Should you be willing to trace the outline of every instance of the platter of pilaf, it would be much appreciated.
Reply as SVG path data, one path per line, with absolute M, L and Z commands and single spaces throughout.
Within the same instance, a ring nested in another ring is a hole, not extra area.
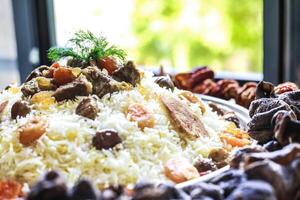
M 152 72 L 135 66 L 134 62 L 126 60 L 126 53 L 122 50 L 109 44 L 104 37 L 94 35 L 88 31 L 78 31 L 64 48 L 57 47 L 51 48 L 48 53 L 49 59 L 54 62 L 49 66 L 44 65 L 34 69 L 20 86 L 11 85 L 0 93 L 0 199 L 14 199 L 18 198 L 35 199 L 191 199 L 181 188 L 217 177 L 229 168 L 232 153 L 241 148 L 252 148 L 256 143 L 245 130 L 249 118 L 247 110 L 232 103 L 211 97 L 201 96 L 189 91 L 176 88 L 170 76 L 154 76 Z M 146 189 L 149 196 L 159 194 L 159 198 L 139 197 L 136 191 Z

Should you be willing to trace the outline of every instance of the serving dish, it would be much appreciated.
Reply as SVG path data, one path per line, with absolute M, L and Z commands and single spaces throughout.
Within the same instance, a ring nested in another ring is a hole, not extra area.
M 247 109 L 239 105 L 238 105 L 231 101 L 226 101 L 222 99 L 206 95 L 196 94 L 206 103 L 210 103 L 210 102 L 214 103 L 223 109 L 229 112 L 234 112 L 238 118 L 240 122 L 241 128 L 247 129 L 246 128 L 248 123 L 250 119 Z M 177 184 L 176 187 L 179 188 L 185 188 L 189 186 L 191 186 L 200 182 L 206 182 L 219 175 L 229 169 L 228 165 L 224 167 L 210 173 L 202 176 L 198 178 L 181 183 Z

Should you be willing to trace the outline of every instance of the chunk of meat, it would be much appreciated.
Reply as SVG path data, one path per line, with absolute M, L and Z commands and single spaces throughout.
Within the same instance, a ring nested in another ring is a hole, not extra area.
M 32 79 L 29 81 L 24 83 L 21 87 L 21 91 L 25 97 L 28 97 L 33 95 L 41 91 L 39 87 L 38 82 L 37 83 L 36 79 Z
M 128 61 L 124 66 L 120 68 L 112 74 L 112 77 L 116 80 L 120 82 L 124 81 L 125 82 L 129 83 L 134 86 L 135 86 L 139 83 L 141 79 L 139 71 L 136 68 L 133 62 L 132 61 Z
M 13 180 L 0 180 L 0 200 L 12 200 L 17 198 L 21 196 L 22 194 L 22 185 L 19 183 Z
M 87 97 L 83 99 L 78 105 L 75 112 L 76 112 L 76 114 L 93 120 L 95 119 L 99 110 L 97 106 L 96 101 L 94 98 L 90 97 Z
M 178 127 L 183 133 L 182 134 L 183 137 L 186 137 L 191 139 L 195 139 L 202 136 L 208 136 L 208 133 L 205 128 L 202 122 L 186 105 L 182 103 L 178 100 L 171 96 L 161 96 L 161 99 L 163 103 L 167 109 L 170 115 L 171 119 L 175 120 L 174 121 L 174 125 Z
M 44 65 L 42 66 L 41 66 L 33 70 L 28 76 L 25 80 L 25 82 L 27 82 L 37 77 L 39 77 L 43 76 L 43 72 L 44 70 L 48 70 L 49 68 L 49 67 Z
M 189 163 L 189 161 L 183 158 L 174 158 L 167 161 L 164 166 L 164 172 L 165 176 L 176 183 L 179 183 L 199 177 L 199 174 L 197 170 L 193 165 Z
M 194 166 L 200 174 L 204 172 L 210 171 L 214 171 L 218 168 L 217 167 L 211 159 L 203 158 L 198 158 L 194 164 Z
M 99 132 L 97 132 L 93 138 L 92 142 L 94 147 L 98 150 L 107 149 L 113 148 L 114 147 L 118 144 L 122 143 L 122 141 L 117 132 L 114 130 L 106 129 L 108 130 L 103 130 Z
M 114 80 L 102 72 L 96 67 L 88 67 L 84 69 L 83 68 L 82 72 L 91 83 L 92 83 L 93 87 L 93 94 L 95 94 L 100 98 L 107 94 L 112 94 L 110 93 L 116 92 L 122 90 L 126 90 L 130 89 L 130 87 L 127 83 L 123 82 L 118 82 Z
M 83 77 L 79 77 L 72 82 L 65 85 L 60 86 L 53 94 L 53 97 L 57 100 L 55 101 L 71 100 L 76 98 L 76 96 L 87 96 L 92 93 L 92 86 L 90 82 L 86 80 L 87 79 Z
M 26 146 L 28 146 L 35 142 L 37 140 L 44 134 L 45 134 L 48 123 L 44 119 L 38 118 L 37 117 L 32 119 L 25 124 L 21 126 L 18 130 L 19 134 L 19 139 L 20 143 Z
M 63 67 L 58 67 L 60 68 L 56 68 L 53 73 L 53 76 L 55 84 L 59 85 L 63 85 L 71 82 L 76 79 L 76 76 L 72 73 L 72 69 L 71 68 Z
M 127 112 L 127 117 L 132 121 L 136 121 L 141 129 L 144 129 L 145 127 L 152 128 L 154 125 L 154 118 L 152 114 L 142 105 L 138 103 L 134 103 L 129 106 Z
M 208 106 L 212 109 L 212 111 L 217 113 L 217 115 L 222 116 L 227 112 L 216 104 L 211 102 L 209 104 L 208 102 Z
M 12 107 L 11 110 L 11 117 L 12 119 L 16 119 L 18 117 L 24 117 L 29 113 L 31 112 L 31 109 L 28 102 L 26 101 L 20 100 L 16 102 L 15 102 Z

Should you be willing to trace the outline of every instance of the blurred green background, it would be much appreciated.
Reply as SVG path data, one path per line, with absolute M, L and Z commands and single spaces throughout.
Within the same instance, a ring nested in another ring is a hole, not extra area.
M 102 32 L 112 43 L 116 44 L 125 49 L 128 53 L 128 57 L 140 65 L 147 66 L 157 66 L 162 65 L 166 67 L 173 67 L 178 71 L 188 70 L 196 66 L 203 65 L 207 65 L 218 71 L 247 72 L 262 73 L 262 24 L 263 0 L 141 0 L 89 0 L 87 4 L 82 0 L 73 0 L 71 5 L 68 0 L 55 0 L 55 7 L 57 38 L 59 45 L 63 45 L 71 35 L 70 33 L 80 29 L 88 29 L 96 33 Z M 84 12 L 84 17 L 77 13 L 82 13 L 82 10 L 89 10 L 89 12 Z M 66 12 L 65 8 L 74 11 L 72 12 Z

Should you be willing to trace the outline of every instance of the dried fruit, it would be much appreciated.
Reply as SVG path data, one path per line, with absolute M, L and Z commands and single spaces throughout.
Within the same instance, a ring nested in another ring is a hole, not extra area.
M 62 85 L 72 82 L 74 79 L 75 81 L 76 76 L 74 76 L 74 75 L 71 68 L 63 67 L 58 67 L 60 68 L 56 68 L 53 73 L 54 82 L 58 85 Z
M 15 181 L 11 180 L 0 180 L 0 200 L 12 200 L 17 198 L 21 196 L 22 194 L 22 185 L 19 183 Z
M 100 69 L 104 69 L 103 68 L 107 70 L 109 75 L 110 75 L 115 71 L 118 69 L 117 61 L 114 58 L 110 57 L 104 57 L 100 59 L 99 59 L 96 61 L 97 65 Z
M 19 139 L 20 143 L 26 146 L 30 145 L 40 138 L 46 131 L 46 129 L 48 125 L 47 121 L 41 118 L 36 117 L 32 119 L 25 124 L 21 126 L 18 130 L 19 134 Z
M 143 105 L 138 103 L 134 103 L 129 106 L 127 112 L 127 117 L 132 121 L 136 121 L 141 129 L 144 129 L 145 127 L 152 128 L 154 125 L 154 119 L 152 113 L 149 112 Z
M 167 161 L 164 166 L 164 172 L 166 176 L 167 177 L 171 180 L 177 183 L 185 182 L 185 181 L 199 177 L 199 174 L 196 168 L 185 159 L 183 158 L 174 158 Z
M 41 91 L 41 92 L 34 94 L 30 100 L 32 103 L 37 104 L 36 106 L 41 109 L 48 109 L 51 105 L 55 104 L 56 100 L 55 99 L 52 95 L 53 95 L 53 92 L 51 91 Z
M 94 147 L 99 150 L 105 149 L 109 149 L 114 147 L 115 146 L 120 143 L 122 143 L 122 141 L 117 132 L 116 131 L 107 129 L 108 130 L 103 130 L 99 132 L 97 132 L 93 138 L 92 142 Z

